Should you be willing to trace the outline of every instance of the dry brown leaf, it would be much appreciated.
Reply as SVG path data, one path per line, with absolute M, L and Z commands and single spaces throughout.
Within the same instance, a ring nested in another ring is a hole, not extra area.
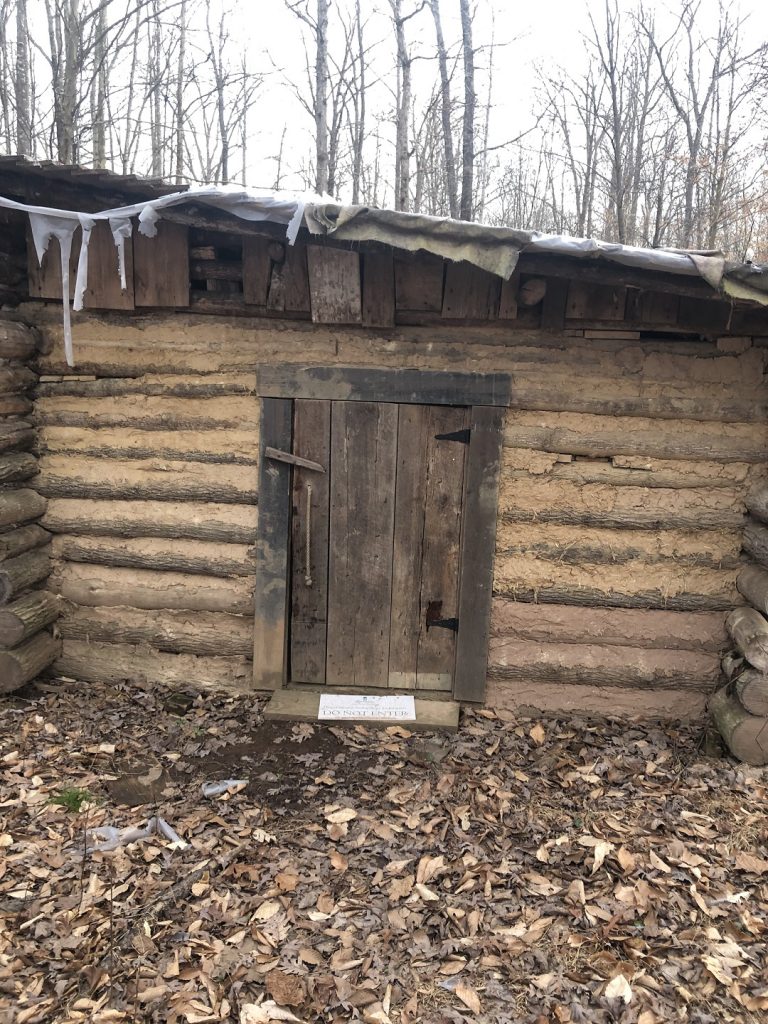
M 333 850 L 329 856 L 330 863 L 334 869 L 342 873 L 346 872 L 349 867 L 349 863 L 348 859 L 337 851 Z
M 257 909 L 253 915 L 253 919 L 262 922 L 268 921 L 277 913 L 282 909 L 280 902 L 276 899 L 269 899 L 262 903 Z
M 608 984 L 604 990 L 604 994 L 607 998 L 614 999 L 621 999 L 625 1004 L 629 1004 L 632 998 L 633 994 L 631 987 L 627 979 L 623 973 L 618 973 Z
M 538 723 L 530 729 L 529 735 L 536 745 L 543 745 L 546 737 L 545 729 L 541 723 Z
M 325 815 L 327 821 L 331 824 L 336 825 L 348 823 L 357 817 L 357 812 L 352 808 L 345 807 L 338 809 L 329 809 Z
M 735 868 L 739 870 L 754 874 L 762 874 L 768 872 L 768 860 L 763 859 L 745 851 L 740 851 L 736 854 L 735 861 Z
M 265 988 L 274 1001 L 282 1006 L 297 1007 L 303 1004 L 306 997 L 306 992 L 303 980 L 295 975 L 290 975 L 279 969 L 273 969 L 266 974 L 265 981 Z
M 464 981 L 459 981 L 454 990 L 456 995 L 474 1014 L 481 1014 L 481 1003 L 478 994 L 474 988 Z

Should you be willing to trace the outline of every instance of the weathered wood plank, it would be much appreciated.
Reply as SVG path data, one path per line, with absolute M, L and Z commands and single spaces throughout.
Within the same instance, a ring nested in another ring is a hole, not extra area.
M 360 256 L 358 252 L 313 245 L 307 245 L 307 253 L 312 319 L 316 323 L 337 323 L 341 324 L 360 323 L 362 319 L 361 303 Z
M 465 471 L 464 513 L 461 549 L 461 576 L 459 596 L 459 629 L 457 643 L 454 695 L 457 699 L 478 702 L 484 700 L 493 578 L 493 564 L 496 528 L 501 449 L 502 445 L 504 414 L 500 409 L 477 407 L 472 409 L 471 436 Z
M 273 694 L 264 712 L 264 719 L 270 721 L 317 721 L 319 708 L 320 694 L 309 690 L 297 690 L 287 689 Z M 431 731 L 456 731 L 458 727 L 459 705 L 453 702 L 427 699 L 423 700 L 415 699 L 416 721 L 406 723 L 408 730 Z M 378 722 L 369 719 L 359 720 L 369 726 L 377 726 L 386 727 L 395 724 L 390 720 Z M 345 720 L 345 724 L 354 725 L 355 720 Z
M 326 680 L 329 685 L 388 686 L 388 671 L 398 407 L 387 403 L 335 402 L 332 407 L 328 614 L 328 642 Z
M 377 327 L 390 327 L 394 326 L 395 310 L 395 291 L 393 258 L 391 253 L 368 252 L 363 254 L 362 301 L 362 321 L 366 326 Z
M 307 261 L 307 247 L 303 243 L 285 246 L 285 259 L 283 269 L 283 284 L 284 308 L 286 312 L 310 313 L 311 307 Z
M 242 238 L 243 282 L 243 296 L 245 303 L 266 307 L 270 285 L 272 262 L 269 252 L 269 247 L 272 241 L 268 236 L 248 235 Z
M 542 329 L 558 330 L 564 328 L 570 286 L 571 282 L 566 279 L 556 278 L 549 278 L 547 282 L 547 288 L 542 305 L 541 324 Z
M 328 584 L 329 501 L 331 423 L 331 402 L 310 400 L 294 402 L 294 452 L 323 466 L 326 472 L 320 473 L 298 467 L 294 470 L 292 492 L 292 557 L 291 580 L 290 680 L 322 685 L 325 681 Z
M 290 465 L 263 458 L 264 448 L 268 446 L 290 451 L 292 443 L 292 403 L 289 399 L 266 399 L 262 400 L 262 415 L 260 435 L 259 520 L 256 550 L 255 626 L 254 631 L 254 683 L 259 689 L 278 689 L 286 679 L 287 644 L 288 554 L 290 534 Z
M 84 306 L 88 309 L 134 309 L 134 300 L 133 235 L 124 240 L 124 251 L 126 290 L 121 288 L 118 260 L 118 253 L 109 224 L 105 221 L 97 221 L 93 229 L 88 249 L 88 283 L 84 295 Z
M 424 252 L 414 254 L 398 253 L 394 260 L 395 282 L 395 298 L 397 310 L 420 311 L 441 313 L 443 303 L 444 261 L 440 257 Z
M 518 308 L 517 296 L 520 283 L 520 271 L 516 269 L 512 274 L 508 280 L 502 281 L 501 285 L 498 315 L 498 320 L 517 320 Z
M 157 235 L 150 239 L 136 230 L 133 237 L 134 283 L 134 299 L 136 307 L 187 307 L 189 303 L 190 277 L 188 240 L 189 227 L 161 219 L 157 224 Z
M 298 367 L 284 364 L 260 367 L 258 373 L 258 393 L 266 397 L 320 399 L 368 402 L 385 401 L 407 404 L 444 405 L 507 406 L 510 400 L 511 380 L 509 374 L 447 372 L 416 369 L 385 369 L 362 367 Z
M 501 278 L 464 261 L 456 263 L 449 261 L 446 266 L 445 275 L 445 286 L 442 310 L 443 318 L 490 320 L 495 319 L 498 311 L 501 286 Z

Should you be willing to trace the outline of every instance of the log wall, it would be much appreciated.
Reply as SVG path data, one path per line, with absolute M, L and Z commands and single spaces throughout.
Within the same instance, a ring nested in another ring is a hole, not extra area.
M 39 466 L 33 450 L 35 435 L 32 419 L 34 387 L 39 377 L 29 365 L 37 356 L 38 336 L 28 325 L 0 317 L 0 694 L 13 691 L 32 680 L 52 663 L 60 653 L 61 645 L 53 635 L 52 624 L 58 615 L 58 601 L 43 589 L 51 568 L 50 534 L 38 524 L 47 503 L 36 488 Z
M 766 339 L 653 336 L 615 328 L 548 331 L 502 325 L 431 323 L 378 330 L 273 319 L 175 314 L 90 314 L 78 318 L 75 333 L 77 376 L 64 363 L 59 310 L 29 306 L 51 349 L 42 359 L 36 411 L 40 451 L 39 492 L 49 500 L 43 526 L 54 534 L 51 589 L 71 604 L 60 625 L 65 647 L 58 669 L 87 680 L 136 673 L 148 681 L 192 681 L 238 689 L 249 676 L 258 468 L 257 364 L 274 362 L 507 371 L 513 376 L 513 402 L 506 419 L 499 514 L 488 703 L 680 715 L 698 712 L 718 681 L 726 612 L 745 602 L 737 587 L 747 493 L 764 479 L 768 431 L 763 375 L 768 354 Z

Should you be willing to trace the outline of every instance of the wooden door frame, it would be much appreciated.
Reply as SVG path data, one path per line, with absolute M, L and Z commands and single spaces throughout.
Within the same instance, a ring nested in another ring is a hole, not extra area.
M 403 404 L 468 406 L 470 410 L 470 439 L 465 467 L 459 578 L 458 621 L 453 696 L 456 700 L 481 703 L 485 695 L 500 468 L 505 408 L 511 403 L 511 376 L 503 373 L 476 373 L 354 367 L 308 367 L 282 365 L 258 367 L 257 395 L 261 398 L 259 453 L 258 528 L 256 554 L 254 650 L 254 684 L 257 689 L 276 690 L 287 683 L 291 513 L 291 466 L 264 456 L 266 446 L 291 452 L 293 399 L 380 402 Z

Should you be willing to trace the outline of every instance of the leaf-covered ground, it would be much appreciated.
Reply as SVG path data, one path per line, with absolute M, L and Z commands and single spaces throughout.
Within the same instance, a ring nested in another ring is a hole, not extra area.
M 0 1019 L 17 1022 L 238 1022 L 256 1024 L 269 1020 L 401 1022 L 692 1022 L 765 1021 L 768 1010 L 768 829 L 766 772 L 703 756 L 700 727 L 464 714 L 459 734 L 431 736 L 406 731 L 261 724 L 259 701 L 203 698 L 185 707 L 164 691 L 63 684 L 0 705 Z M 84 837 L 92 828 L 140 826 L 157 813 L 189 844 L 182 849 L 157 836 L 109 852 L 84 854 Z M 213 798 L 202 795 L 201 783 L 222 778 L 248 779 L 248 787 Z

